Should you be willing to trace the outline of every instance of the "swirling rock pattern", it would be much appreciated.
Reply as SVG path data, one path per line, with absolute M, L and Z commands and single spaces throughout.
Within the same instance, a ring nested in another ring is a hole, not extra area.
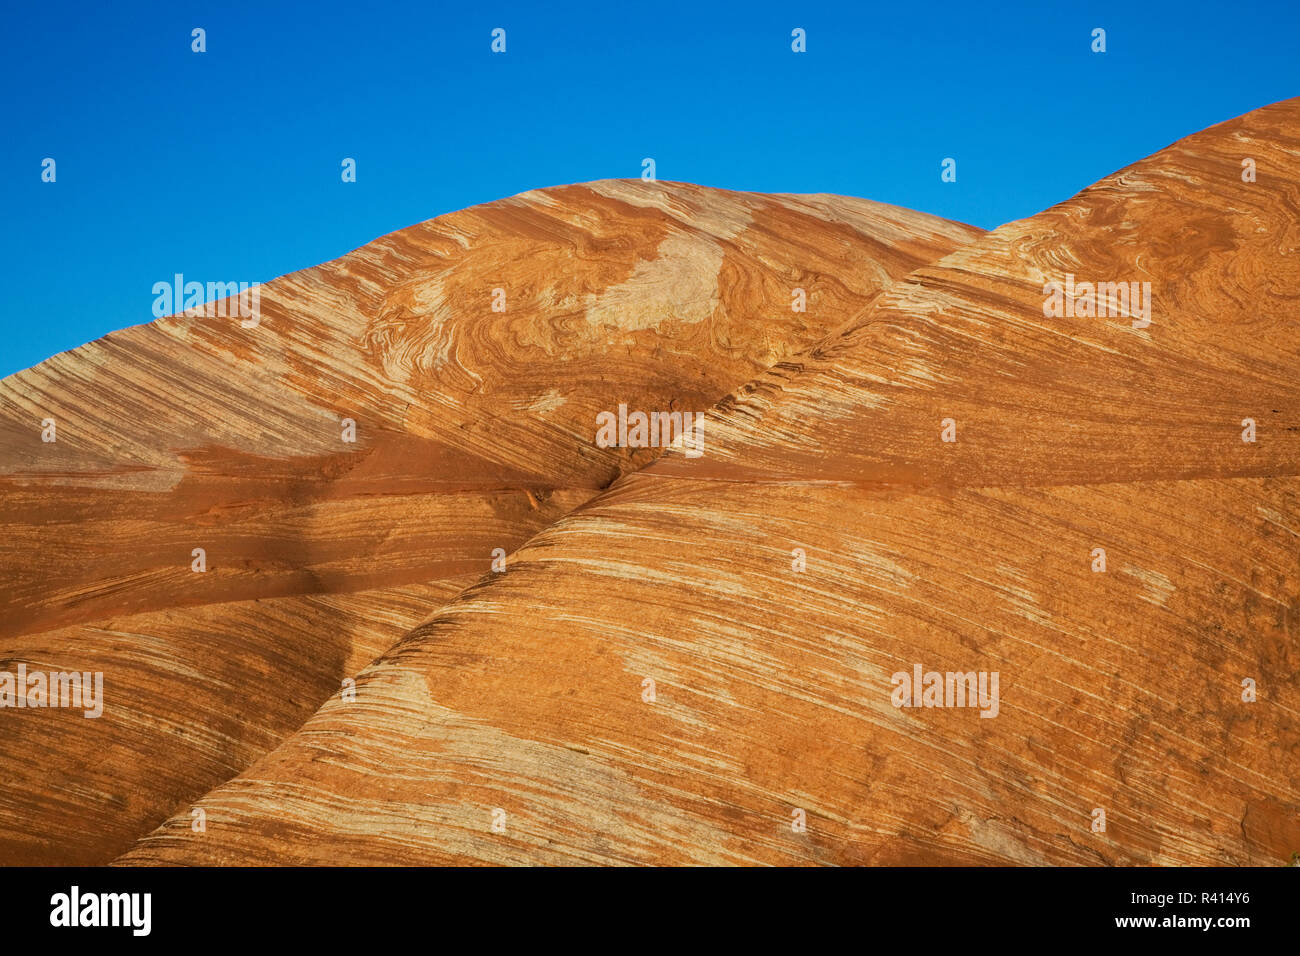
M 825 196 L 757 196 L 679 184 L 611 181 L 535 191 L 403 229 L 330 263 L 277 279 L 261 288 L 259 323 L 249 328 L 233 317 L 179 315 L 118 332 L 0 382 L 0 667 L 104 672 L 106 706 L 97 720 L 74 711 L 0 709 L 0 863 L 100 863 L 254 761 L 302 724 L 327 697 L 435 609 L 488 572 L 494 549 L 511 550 L 659 452 L 594 446 L 595 415 L 623 403 L 646 410 L 706 410 L 733 389 L 847 324 L 894 281 L 982 234 L 974 228 L 862 200 Z M 57 442 L 40 439 L 45 419 L 56 421 Z M 206 551 L 206 571 L 191 570 L 194 548 Z M 343 442 L 343 419 L 356 423 L 356 443 Z M 796 287 L 806 292 L 807 311 L 791 310 Z
M 801 355 L 786 357 L 715 406 L 704 458 L 670 454 L 632 473 L 525 543 L 503 573 L 460 594 L 359 675 L 356 701 L 330 700 L 284 743 L 199 801 L 209 828 L 196 834 L 183 812 L 134 845 L 120 863 L 757 863 L 1280 864 L 1300 847 L 1300 649 L 1300 331 L 1300 101 L 1292 99 L 1192 136 L 1032 218 L 1005 226 L 891 286 L 856 319 Z M 924 670 L 999 672 L 1001 706 L 992 720 L 969 708 L 895 707 L 891 675 Z M 1151 319 L 1045 316 L 1044 285 L 1069 275 L 1091 282 L 1151 282 Z M 443 352 L 424 346 L 409 351 L 416 369 Z M 1241 158 L 1257 160 L 1258 182 L 1241 181 Z

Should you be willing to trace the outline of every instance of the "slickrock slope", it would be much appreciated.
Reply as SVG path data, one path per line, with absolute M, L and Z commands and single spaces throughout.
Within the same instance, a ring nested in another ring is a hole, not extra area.
M 510 550 L 660 451 L 594 447 L 595 415 L 626 401 L 633 409 L 703 411 L 737 386 L 850 321 L 890 282 L 981 234 L 972 228 L 870 202 L 829 196 L 755 196 L 674 184 L 612 181 L 531 192 L 404 229 L 332 262 L 264 285 L 255 326 L 233 315 L 176 316 L 118 332 L 0 382 L 0 670 L 104 672 L 104 715 L 87 720 L 78 709 L 0 709 L 0 863 L 105 863 L 176 810 L 242 769 L 302 723 L 349 676 L 490 567 L 494 549 Z M 807 311 L 791 310 L 796 287 L 806 292 Z M 55 420 L 57 442 L 41 441 L 46 419 Z M 345 418 L 356 424 L 356 443 L 345 442 Z M 194 570 L 196 548 L 204 549 L 205 571 Z
M 719 406 L 702 460 L 672 454 L 631 475 L 525 544 L 504 573 L 465 592 L 360 675 L 355 702 L 333 699 L 280 747 L 201 800 L 208 831 L 195 834 L 182 813 L 136 845 L 120 863 L 1038 863 L 1283 864 L 1300 845 L 1300 326 L 1300 100 L 1260 110 L 1186 139 L 1033 218 L 1003 227 L 891 288 L 862 317 L 804 356 L 781 364 Z M 894 707 L 892 674 L 923 671 L 999 673 L 997 701 L 981 707 Z M 1151 282 L 1150 316 L 1044 316 L 1044 285 L 1077 282 Z M 1258 182 L 1241 181 L 1242 158 L 1257 161 Z

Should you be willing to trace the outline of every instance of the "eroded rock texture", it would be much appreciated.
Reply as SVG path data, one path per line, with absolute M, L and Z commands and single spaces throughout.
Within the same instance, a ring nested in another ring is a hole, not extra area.
M 858 317 L 801 355 L 788 354 L 715 408 L 703 459 L 672 453 L 633 472 L 527 541 L 502 573 L 460 594 L 359 675 L 356 701 L 330 700 L 282 745 L 200 800 L 208 831 L 193 832 L 187 807 L 120 858 L 123 863 L 1042 863 L 1280 864 L 1300 847 L 1300 647 L 1300 330 L 1300 101 L 1286 101 L 1190 137 L 1037 216 L 1002 227 L 890 287 Z M 892 674 L 923 670 L 1000 673 L 997 717 L 969 708 L 894 707 Z M 1078 282 L 1150 282 L 1150 325 L 1132 314 L 1044 316 L 1044 285 L 1071 276 Z M 1258 182 L 1241 181 L 1242 158 L 1257 160 Z M 648 356 L 631 354 L 615 371 L 630 373 Z
M 595 415 L 623 403 L 644 410 L 704 411 L 737 387 L 844 326 L 894 281 L 979 236 L 981 230 L 863 200 L 824 196 L 757 196 L 675 184 L 612 181 L 536 191 L 413 225 L 332 262 L 263 285 L 256 327 L 229 316 L 173 317 L 118 332 L 0 382 L 0 670 L 103 671 L 105 707 L 99 719 L 66 709 L 0 709 L 0 863 L 105 863 L 175 812 L 190 820 L 189 803 L 250 765 L 305 721 L 327 697 L 437 608 L 488 573 L 494 549 L 510 551 L 660 452 L 594 446 Z M 54 420 L 57 441 L 41 441 L 44 421 Z M 796 288 L 806 294 L 806 312 L 791 309 Z M 345 419 L 355 423 L 356 443 L 345 442 Z M 206 571 L 192 569 L 201 547 Z

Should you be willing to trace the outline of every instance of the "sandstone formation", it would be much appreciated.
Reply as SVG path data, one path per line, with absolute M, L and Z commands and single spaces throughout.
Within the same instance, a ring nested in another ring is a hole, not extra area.
M 715 405 L 702 459 L 674 452 L 634 469 L 523 544 L 506 570 L 459 594 L 358 675 L 355 702 L 333 697 L 283 743 L 201 799 L 207 832 L 193 832 L 187 806 L 121 857 L 120 863 L 716 863 L 1283 864 L 1300 846 L 1300 330 L 1300 101 L 1292 99 L 1191 136 L 1032 218 L 1006 225 L 913 272 L 807 351 L 748 358 L 752 381 Z M 916 668 L 1000 675 L 994 718 L 974 707 L 895 707 L 896 680 Z M 1150 283 L 1150 312 L 1109 302 L 1047 316 L 1046 286 L 1082 283 Z M 651 353 L 610 360 L 607 404 L 634 392 L 625 380 Z M 1257 182 L 1242 181 L 1242 158 L 1257 162 Z
M 863 200 L 826 196 L 757 196 L 676 184 L 612 181 L 535 191 L 404 229 L 336 260 L 265 284 L 255 326 L 228 315 L 174 316 L 112 334 L 0 382 L 0 667 L 104 673 L 105 708 L 98 719 L 67 709 L 0 709 L 0 863 L 106 863 L 173 813 L 189 821 L 191 801 L 242 771 L 304 723 L 321 703 L 424 618 L 490 572 L 494 550 L 508 553 L 662 450 L 595 447 L 595 414 L 618 407 L 703 412 L 738 386 L 845 326 L 894 281 L 981 235 L 981 230 Z M 791 309 L 798 288 L 807 310 Z M 41 440 L 50 420 L 56 441 Z

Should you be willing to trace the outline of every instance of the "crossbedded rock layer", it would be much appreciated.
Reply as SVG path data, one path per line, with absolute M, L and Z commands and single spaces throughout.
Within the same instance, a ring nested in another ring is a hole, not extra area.
M 236 318 L 171 318 L 118 332 L 4 380 L 0 393 L 4 526 L 14 529 L 3 554 L 6 632 L 219 597 L 310 592 L 317 577 L 333 588 L 372 584 L 379 573 L 420 576 L 442 561 L 459 574 L 481 559 L 486 538 L 438 556 L 405 543 L 402 525 L 427 536 L 438 515 L 380 530 L 361 502 L 376 495 L 415 497 L 411 507 L 430 507 L 433 494 L 483 512 L 541 511 L 544 524 L 652 453 L 594 447 L 594 415 L 625 400 L 633 408 L 704 410 L 726 392 L 853 317 L 887 282 L 977 236 L 978 230 L 860 200 L 751 196 L 670 184 L 610 182 L 543 190 L 453 214 L 393 234 L 328 264 L 262 286 L 260 325 L 245 329 Z M 209 547 L 211 569 L 205 578 L 182 577 L 211 525 L 249 522 L 237 544 Z M 65 590 L 51 593 L 50 554 L 77 559 Z M 58 442 L 41 442 L 41 421 L 56 420 Z M 793 288 L 807 290 L 808 311 L 791 311 Z M 356 445 L 342 442 L 343 418 L 357 422 Z M 125 549 L 112 542 L 113 522 L 129 526 Z M 572 496 L 547 510 L 545 494 L 557 490 Z M 34 546 L 25 527 L 39 527 L 44 553 Z
M 980 230 L 866 201 L 824 196 L 755 196 L 684 185 L 613 181 L 535 191 L 404 229 L 330 263 L 263 285 L 256 326 L 233 316 L 174 317 L 118 332 L 0 382 L 0 669 L 103 671 L 106 703 L 97 720 L 66 710 L 0 710 L 0 761 L 13 768 L 0 799 L 0 862 L 104 863 L 179 807 L 237 772 L 295 728 L 351 674 L 488 568 L 495 549 L 511 550 L 659 451 L 594 447 L 595 416 L 625 403 L 636 410 L 703 411 L 736 386 L 843 325 L 893 280 L 978 236 Z M 57 442 L 41 441 L 46 419 L 56 422 Z M 345 418 L 356 423 L 356 443 L 343 441 Z M 206 571 L 192 571 L 195 548 L 203 548 Z M 804 290 L 806 311 L 793 311 L 794 289 Z
M 1300 848 L 1300 658 L 1295 627 L 1300 606 L 1300 344 L 1294 317 L 1300 290 L 1300 101 L 1286 101 L 1188 138 L 1040 215 L 1002 228 L 893 287 L 857 320 L 806 355 L 781 363 L 717 407 L 703 460 L 671 455 L 630 475 L 527 543 L 504 574 L 459 596 L 358 677 L 357 701 L 331 700 L 282 746 L 204 798 L 206 834 L 178 815 L 123 856 L 123 863 L 753 863 L 1049 863 L 1278 864 Z M 985 720 L 977 707 L 894 707 L 892 675 L 923 670 L 999 673 L 997 716 Z M 1085 282 L 1151 282 L 1150 326 L 1131 316 L 1045 317 L 1044 284 L 1071 276 Z M 1245 157 L 1257 161 L 1258 182 L 1240 180 Z
M 274 746 L 313 713 L 327 694 L 343 691 L 341 676 L 356 673 L 428 615 L 428 606 L 443 604 L 478 577 L 473 575 L 357 592 L 246 600 L 120 616 L 23 636 L 21 655 L 12 655 L 4 667 L 13 672 L 21 659 L 29 673 L 70 669 L 103 673 L 102 717 L 87 719 L 82 708 L 4 710 L 5 739 L 0 745 L 9 768 L 0 808 L 4 829 L 4 864 L 79 864 L 108 861 L 153 821 L 168 814 L 206 782 L 227 780 Z

